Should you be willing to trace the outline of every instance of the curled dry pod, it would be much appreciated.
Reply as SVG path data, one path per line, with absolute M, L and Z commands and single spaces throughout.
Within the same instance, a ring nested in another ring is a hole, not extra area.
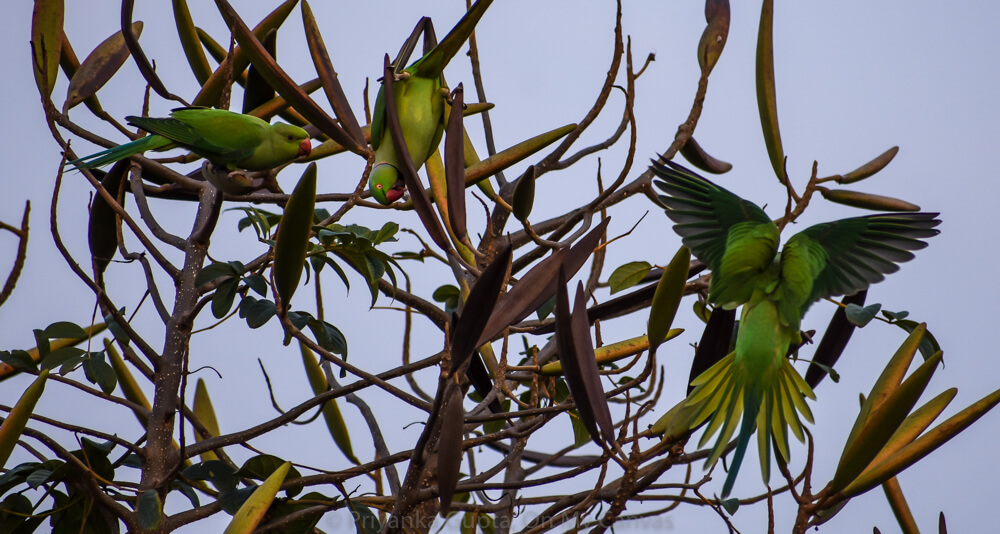
M 280 466 L 260 485 L 254 491 L 238 510 L 223 534 L 249 534 L 254 531 L 264 517 L 281 486 L 291 467 L 291 462 L 285 462 Z
M 462 455 L 462 445 L 464 430 L 464 412 L 461 390 L 452 382 L 448 388 L 447 402 L 442 413 L 441 431 L 438 444 L 437 482 L 440 501 L 440 514 L 443 518 L 448 514 L 460 474 Z
M 291 298 L 297 288 L 305 261 L 312 224 L 316 193 L 317 168 L 315 163 L 310 163 L 293 191 L 286 205 L 278 228 L 274 253 L 273 272 L 276 292 L 283 310 L 288 312 Z
M 658 284 L 651 304 L 647 330 L 649 339 L 649 343 L 653 351 L 666 338 L 674 319 L 685 289 L 691 254 L 687 247 L 682 246 L 675 255 L 665 270 Z
M 31 25 L 31 38 L 33 70 L 37 86 L 41 95 L 46 98 L 52 93 L 60 63 L 64 13 L 64 0 L 35 0 L 33 9 Z
M 837 182 L 841 184 L 850 184 L 864 179 L 880 171 L 891 162 L 898 152 L 898 146 L 894 146 L 872 160 L 858 168 L 850 172 L 840 176 Z
M 816 188 L 819 189 L 824 198 L 832 202 L 858 208 L 879 211 L 904 212 L 916 212 L 920 210 L 919 206 L 896 198 L 859 192 L 840 189 L 836 190 L 831 190 L 824 188 Z
M 525 221 L 529 216 L 533 206 L 535 191 L 535 168 L 531 164 L 515 185 L 512 201 L 513 215 L 520 221 Z
M 88 242 L 95 270 L 102 274 L 117 251 L 117 229 L 118 221 L 115 210 L 99 195 L 95 195 L 91 206 L 88 224 Z M 121 183 L 130 165 L 129 160 L 124 160 L 116 162 L 101 182 L 103 187 L 112 197 L 117 197 Z M 120 200 L 124 205 L 124 195 Z
M 705 16 L 708 24 L 701 37 L 698 48 L 698 60 L 703 76 L 707 76 L 714 67 L 723 50 L 727 39 L 730 23 L 730 8 L 728 0 L 706 0 L 705 7 Z
M 0 467 L 5 467 L 8 460 L 37 402 L 44 391 L 44 387 L 49 371 L 44 369 L 28 387 L 21 396 L 0 427 Z
M 694 166 L 704 171 L 715 174 L 722 174 L 732 170 L 732 164 L 715 158 L 708 154 L 693 137 L 690 137 L 680 151 L 683 157 Z
M 127 59 L 129 55 L 129 51 L 125 43 L 125 38 L 119 30 L 106 39 L 91 52 L 83 62 L 70 81 L 66 98 L 65 109 L 69 109 L 77 105 L 96 93 L 117 72 Z M 132 33 L 137 37 L 142 33 L 143 25 L 142 21 L 137 21 L 132 24 Z

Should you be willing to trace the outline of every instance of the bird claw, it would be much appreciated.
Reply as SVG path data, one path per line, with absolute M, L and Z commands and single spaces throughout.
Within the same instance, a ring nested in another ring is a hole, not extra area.
M 202 167 L 202 174 L 205 179 L 221 191 L 231 195 L 244 195 L 253 191 L 257 188 L 254 183 L 254 179 L 245 171 L 240 170 L 230 171 L 216 166 L 210 162 L 204 161 Z

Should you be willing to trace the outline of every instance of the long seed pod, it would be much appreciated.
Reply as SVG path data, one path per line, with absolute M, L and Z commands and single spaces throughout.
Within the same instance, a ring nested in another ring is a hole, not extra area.
M 315 204 L 317 173 L 316 163 L 310 163 L 293 191 L 286 205 L 278 228 L 274 253 L 273 272 L 276 290 L 282 311 L 287 312 L 290 308 L 290 301 L 299 283 L 307 252 Z
M 453 233 L 459 241 L 464 241 L 466 234 L 465 176 L 464 136 L 463 113 L 461 113 L 463 106 L 463 87 L 460 83 L 451 94 L 452 102 L 452 110 L 448 118 L 445 143 L 445 172 L 447 179 L 447 203 L 449 215 L 449 220 Z
M 565 268 L 567 276 L 572 277 L 580 269 L 596 248 L 611 218 L 603 220 L 593 229 L 570 248 L 557 250 L 523 275 L 520 280 L 495 307 L 475 346 L 482 346 L 509 326 L 523 319 L 552 297 L 558 289 L 557 279 L 560 268 Z
M 479 278 L 470 291 L 464 307 L 453 331 L 451 350 L 451 366 L 449 370 L 449 377 L 462 367 L 478 346 L 476 343 L 483 332 L 504 286 L 506 275 L 512 256 L 512 248 L 508 242 L 504 247 L 498 252 L 492 262 L 484 268 Z
M 775 175 L 782 181 L 785 176 L 783 147 L 778 123 L 774 71 L 773 36 L 773 0 L 764 0 L 762 6 L 758 34 L 756 54 L 756 91 L 760 118 L 766 147 Z
M 682 246 L 675 255 L 665 270 L 658 284 L 651 304 L 647 328 L 650 346 L 654 349 L 665 339 L 674 319 L 685 289 L 691 254 L 687 247 Z
M 285 462 L 274 471 L 251 495 L 238 510 L 223 534 L 249 534 L 255 530 L 264 517 L 281 486 L 291 467 L 291 462 Z
M 49 371 L 44 369 L 23 393 L 4 421 L 0 426 L 0 467 L 6 467 L 6 463 L 14 449 L 29 418 L 37 402 L 42 394 Z
M 37 86 L 43 98 L 50 95 L 54 87 L 60 63 L 64 13 L 64 0 L 35 0 L 33 9 L 31 25 L 31 38 L 33 70 Z
M 92 51 L 82 63 L 70 81 L 64 108 L 70 109 L 92 96 L 109 81 L 125 62 L 130 54 L 125 42 L 125 37 L 119 31 L 106 39 Z M 140 21 L 132 23 L 132 32 L 137 37 L 141 34 L 144 24 Z
M 464 430 L 464 413 L 461 390 L 454 384 L 450 384 L 448 388 L 448 398 L 442 416 L 441 431 L 438 443 L 437 481 L 440 501 L 440 514 L 443 518 L 448 514 L 455 490 L 459 479 L 462 459 L 462 445 Z
M 852 171 L 841 175 L 836 181 L 841 184 L 848 184 L 860 181 L 869 177 L 880 171 L 892 161 L 898 152 L 899 146 L 893 146 L 872 160 Z

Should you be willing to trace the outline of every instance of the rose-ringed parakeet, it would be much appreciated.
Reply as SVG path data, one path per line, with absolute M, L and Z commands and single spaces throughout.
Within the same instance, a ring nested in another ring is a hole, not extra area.
M 443 40 L 429 52 L 405 69 L 400 70 L 416 43 L 416 34 L 407 42 L 396 61 L 396 78 L 393 85 L 394 97 L 400 124 L 410 157 L 418 170 L 438 146 L 444 130 L 444 112 L 446 89 L 442 90 L 441 74 L 444 68 L 466 41 L 492 0 L 478 0 Z M 375 165 L 369 177 L 369 189 L 373 197 L 384 206 L 390 204 L 402 197 L 406 189 L 401 174 L 402 160 L 392 139 L 387 122 L 384 89 L 380 88 L 376 101 L 372 120 L 371 143 L 375 151 Z
M 779 229 L 762 209 L 680 166 L 669 161 L 664 165 L 655 161 L 651 169 L 661 180 L 654 183 L 667 194 L 658 196 L 683 243 L 712 270 L 708 301 L 727 310 L 743 305 L 735 350 L 691 382 L 695 387 L 686 401 L 697 413 L 691 426 L 709 421 L 699 447 L 720 432 L 705 467 L 716 464 L 740 423 L 737 445 L 722 492 L 723 499 L 729 495 L 752 435 L 756 428 L 763 481 L 768 482 L 772 437 L 778 453 L 788 461 L 788 429 L 802 442 L 804 438 L 799 414 L 812 423 L 812 415 L 804 399 L 815 395 L 786 357 L 790 344 L 800 342 L 800 321 L 811 304 L 820 298 L 852 294 L 882 280 L 884 275 L 898 270 L 898 263 L 913 259 L 912 251 L 926 247 L 924 240 L 937 234 L 938 213 L 892 213 L 850 218 L 812 226 L 792 236 L 778 255 Z
M 243 169 L 253 171 L 270 169 L 310 153 L 311 146 L 307 132 L 299 127 L 283 123 L 271 124 L 257 117 L 216 109 L 187 107 L 174 109 L 168 118 L 126 117 L 129 123 L 152 134 L 135 141 L 68 162 L 80 168 L 97 168 L 149 150 L 161 151 L 176 147 L 185 148 L 207 159 L 216 165 L 232 170 Z

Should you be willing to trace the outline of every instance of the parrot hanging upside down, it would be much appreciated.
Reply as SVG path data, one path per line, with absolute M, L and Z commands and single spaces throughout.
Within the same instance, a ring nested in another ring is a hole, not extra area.
M 185 148 L 231 171 L 241 169 L 256 171 L 274 168 L 311 152 L 311 145 L 308 133 L 299 127 L 283 123 L 270 124 L 259 118 L 218 109 L 186 107 L 174 109 L 168 118 L 126 117 L 129 123 L 153 134 L 119 146 L 68 162 L 82 169 L 97 168 L 149 150 L 163 151 L 176 147 Z
M 662 180 L 654 183 L 667 194 L 658 196 L 683 243 L 712 270 L 708 301 L 729 310 L 744 305 L 734 351 L 692 381 L 694 389 L 685 402 L 697 410 L 692 426 L 710 420 L 699 447 L 721 429 L 705 468 L 713 466 L 723 453 L 737 426 L 741 422 L 736 448 L 721 497 L 729 496 L 752 434 L 756 428 L 762 476 L 768 482 L 772 438 L 779 454 L 788 461 L 788 428 L 800 441 L 804 439 L 799 414 L 813 422 L 805 397 L 816 397 L 786 357 L 790 344 L 800 342 L 800 321 L 811 304 L 820 298 L 852 294 L 884 279 L 884 275 L 898 270 L 898 263 L 913 259 L 912 251 L 926 247 L 924 240 L 938 234 L 938 213 L 890 213 L 851 218 L 812 226 L 792 236 L 778 255 L 779 230 L 762 209 L 680 166 L 668 161 L 665 165 L 655 161 L 650 169 Z
M 415 45 L 416 34 L 405 44 L 397 60 L 393 89 L 401 129 L 414 167 L 418 170 L 437 148 L 444 131 L 444 106 L 447 89 L 442 87 L 441 76 L 444 68 L 466 41 L 492 0 L 478 0 L 441 42 L 425 55 L 404 70 L 400 70 Z M 379 88 L 372 120 L 371 143 L 375 153 L 375 164 L 369 176 L 369 189 L 373 197 L 381 204 L 388 205 L 402 197 L 405 192 L 405 185 L 401 174 L 402 158 L 393 142 L 387 122 L 384 88 Z

